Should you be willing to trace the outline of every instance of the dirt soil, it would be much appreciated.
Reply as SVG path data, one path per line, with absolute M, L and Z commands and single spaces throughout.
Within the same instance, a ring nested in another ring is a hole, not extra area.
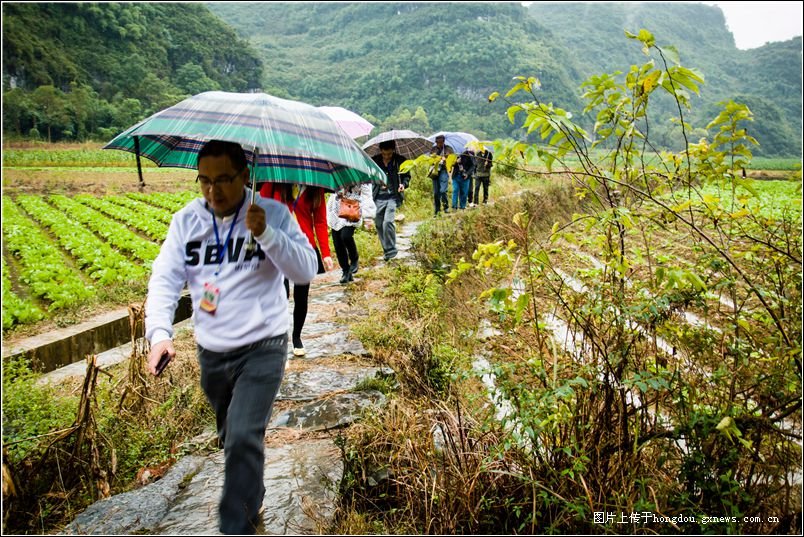
M 2 189 L 4 195 L 31 194 L 58 194 L 73 195 L 83 193 L 101 196 L 140 191 L 139 179 L 136 169 L 128 168 L 109 168 L 99 169 L 78 168 L 74 170 L 69 168 L 34 168 L 18 169 L 4 168 L 2 175 Z M 146 168 L 142 170 L 145 187 L 141 192 L 164 192 L 169 193 L 196 188 L 195 177 L 197 172 L 193 170 L 173 168 L 164 169 Z
M 747 178 L 759 180 L 788 180 L 793 172 L 781 170 L 746 170 Z

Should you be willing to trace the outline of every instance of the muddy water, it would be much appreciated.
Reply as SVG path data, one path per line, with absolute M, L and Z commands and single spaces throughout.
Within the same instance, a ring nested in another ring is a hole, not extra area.
M 264 525 L 260 534 L 321 534 L 335 511 L 335 492 L 342 470 L 339 449 L 333 444 L 338 431 L 355 421 L 366 407 L 385 404 L 385 397 L 377 391 L 354 391 L 355 386 L 370 377 L 394 374 L 390 369 L 372 366 L 362 345 L 348 330 L 343 320 L 362 313 L 359 306 L 349 305 L 346 299 L 347 287 L 339 284 L 340 270 L 318 276 L 311 287 L 309 311 L 302 337 L 307 353 L 303 358 L 290 355 L 277 403 L 266 434 Z M 207 452 L 183 457 L 161 479 L 135 490 L 96 502 L 64 529 L 62 534 L 120 534 L 143 533 L 162 535 L 189 534 L 217 535 L 217 506 L 223 482 L 223 452 L 215 447 L 215 433 L 211 430 L 187 444 L 207 447 Z M 406 259 L 411 239 L 416 223 L 400 226 L 398 238 L 399 258 Z M 104 358 L 107 363 L 121 360 L 129 354 L 124 350 L 109 351 Z M 57 370 L 49 375 L 50 381 L 58 381 L 71 373 Z M 370 270 L 368 260 L 361 262 L 361 271 Z M 191 322 L 185 321 L 183 329 L 192 330 Z

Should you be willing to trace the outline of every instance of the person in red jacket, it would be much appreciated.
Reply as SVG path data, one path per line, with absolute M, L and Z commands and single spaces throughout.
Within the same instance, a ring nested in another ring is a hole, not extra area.
M 301 229 L 317 253 L 319 274 L 332 270 L 334 266 L 329 246 L 326 206 L 324 190 L 318 187 L 302 186 L 280 183 L 262 183 L 260 190 L 260 195 L 265 198 L 272 198 L 286 204 L 291 213 L 295 215 Z M 301 338 L 301 334 L 307 315 L 310 284 L 299 285 L 294 283 L 294 303 L 292 341 L 294 356 L 302 356 L 306 354 Z M 286 291 L 289 297 L 289 280 L 285 278 L 284 283 Z

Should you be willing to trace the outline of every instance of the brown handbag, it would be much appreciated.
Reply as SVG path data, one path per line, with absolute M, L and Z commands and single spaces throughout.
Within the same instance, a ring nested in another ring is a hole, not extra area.
M 361 219 L 360 205 L 360 201 L 344 197 L 340 201 L 340 206 L 338 216 L 350 222 L 357 222 Z

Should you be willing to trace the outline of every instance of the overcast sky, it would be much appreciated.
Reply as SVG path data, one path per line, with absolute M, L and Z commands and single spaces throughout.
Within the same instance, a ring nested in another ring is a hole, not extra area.
M 719 6 L 725 16 L 727 26 L 734 36 L 737 48 L 742 50 L 760 47 L 768 42 L 785 41 L 793 37 L 802 35 L 802 8 L 804 4 L 800 1 L 771 1 L 767 2 L 737 1 L 719 1 L 717 2 L 700 2 Z
M 769 42 L 786 41 L 793 37 L 802 35 L 802 6 L 804 2 L 798 1 L 768 1 L 764 2 L 742 1 L 688 2 L 687 3 L 700 3 L 719 6 L 724 14 L 728 28 L 734 36 L 736 47 L 742 50 L 759 47 Z M 647 2 L 615 2 L 619 3 L 649 3 Z M 527 6 L 534 2 L 521 2 Z

